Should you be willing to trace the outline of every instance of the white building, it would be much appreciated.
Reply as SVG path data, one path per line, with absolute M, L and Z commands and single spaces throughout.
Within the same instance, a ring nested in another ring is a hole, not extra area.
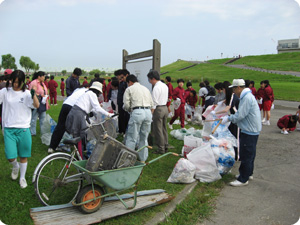
M 291 52 L 296 52 L 300 51 L 300 37 L 297 39 L 290 39 L 282 40 L 278 40 L 278 45 L 277 47 L 278 53 Z

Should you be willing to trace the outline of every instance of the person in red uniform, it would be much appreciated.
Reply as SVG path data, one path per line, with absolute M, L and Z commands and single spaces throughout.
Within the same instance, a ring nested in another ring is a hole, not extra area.
M 31 84 L 30 77 L 28 76 L 26 76 L 26 87 L 28 90 L 29 87 L 30 82 Z
M 296 128 L 297 122 L 299 118 L 297 115 L 286 115 L 284 116 L 278 120 L 277 125 L 281 130 L 281 133 L 284 134 L 288 134 L 290 130 L 290 132 L 295 130 Z
M 54 80 L 54 76 L 52 74 L 50 77 L 50 81 L 48 83 L 49 90 L 50 96 L 50 104 L 52 105 L 54 105 L 52 104 L 57 105 L 57 91 L 56 89 L 58 86 L 57 82 Z
M 84 80 L 82 84 L 83 88 L 84 87 L 86 86 L 83 86 L 88 84 L 87 77 L 85 75 Z
M 256 89 L 254 85 L 255 85 L 255 82 L 254 81 L 250 81 L 249 87 L 253 95 L 256 97 Z
M 197 94 L 195 90 L 192 90 L 188 93 L 190 94 L 186 96 L 186 103 L 191 106 L 192 110 L 193 108 L 192 117 L 194 114 L 194 112 L 197 101 L 198 103 L 198 98 Z M 191 121 L 191 115 L 188 115 L 188 121 Z M 187 93 L 186 91 L 185 93 Z
M 270 85 L 268 80 L 264 80 L 263 83 L 264 94 L 263 97 L 263 110 L 265 111 L 266 115 L 266 121 L 263 122 L 263 125 L 270 125 L 270 119 L 271 113 L 270 113 L 272 105 L 274 100 L 274 96 L 273 91 Z
M 48 75 L 47 76 L 45 76 L 44 84 L 46 85 L 47 89 L 49 90 L 48 82 L 49 82 L 49 76 Z M 50 75 L 50 74 L 49 74 Z
M 173 94 L 172 96 L 173 100 L 180 100 L 181 102 L 181 103 L 178 109 L 176 109 L 174 114 L 175 114 L 171 119 L 169 123 L 169 128 L 172 129 L 173 129 L 172 125 L 177 118 L 180 117 L 181 124 L 181 128 L 184 128 L 185 116 L 185 106 L 186 100 L 185 91 L 183 87 L 184 83 L 184 81 L 183 79 L 179 79 L 177 80 L 178 86 L 173 90 Z
M 192 88 L 192 83 L 191 82 L 187 82 L 186 86 L 187 88 L 185 91 L 185 96 L 189 97 L 187 96 L 189 96 L 191 91 L 195 89 Z
M 64 93 L 65 87 L 64 78 L 61 78 L 60 91 L 61 89 L 61 96 L 65 96 Z
M 260 87 L 257 91 L 255 96 L 258 101 L 259 109 L 262 110 L 263 108 L 263 100 L 264 92 L 263 85 L 263 81 L 260 82 Z M 262 116 L 263 120 L 262 122 L 266 121 L 265 120 L 265 118 L 266 116 L 264 111 L 263 118 Z
M 168 87 L 169 92 L 168 93 L 168 99 L 167 106 L 169 114 L 169 117 L 172 117 L 173 116 L 170 108 L 171 102 L 172 101 L 173 87 L 171 83 L 171 77 L 169 76 L 167 76 L 165 80 L 166 80 L 166 84 Z

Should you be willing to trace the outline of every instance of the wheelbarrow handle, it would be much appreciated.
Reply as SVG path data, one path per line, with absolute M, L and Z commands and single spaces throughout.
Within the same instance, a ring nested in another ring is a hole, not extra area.
M 147 148 L 152 149 L 152 146 L 144 146 L 135 151 L 138 152 L 142 150 L 142 149 Z
M 172 155 L 180 157 L 180 155 L 176 153 L 172 152 L 168 152 L 164 154 L 146 163 L 147 165 L 152 163 L 168 155 Z

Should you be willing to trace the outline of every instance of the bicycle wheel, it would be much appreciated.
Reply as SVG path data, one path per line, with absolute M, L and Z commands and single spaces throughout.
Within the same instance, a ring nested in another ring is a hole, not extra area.
M 36 194 L 42 204 L 47 205 L 53 205 L 64 204 L 69 203 L 75 199 L 82 185 L 83 176 L 81 172 L 77 168 L 70 164 L 71 159 L 71 155 L 63 154 L 56 154 L 51 157 L 44 162 L 39 168 L 36 176 L 36 180 L 34 184 Z M 73 160 L 76 161 L 76 159 Z

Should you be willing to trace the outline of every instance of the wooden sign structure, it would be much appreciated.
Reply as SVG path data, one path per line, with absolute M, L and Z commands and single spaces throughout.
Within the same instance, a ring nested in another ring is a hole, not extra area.
M 152 69 L 158 71 L 160 74 L 161 56 L 161 46 L 160 42 L 156 39 L 154 39 L 153 42 L 153 49 L 141 52 L 136 53 L 129 55 L 127 51 L 124 48 L 123 51 L 123 60 L 122 65 L 123 69 L 126 69 L 126 65 L 129 61 L 142 59 L 143 58 L 152 57 Z

